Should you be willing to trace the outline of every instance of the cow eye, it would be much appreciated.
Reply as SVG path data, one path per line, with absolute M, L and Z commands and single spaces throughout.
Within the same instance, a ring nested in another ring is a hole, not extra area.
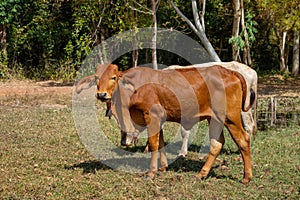
M 116 80 L 116 76 L 115 76 L 111 78 L 113 79 L 111 80 Z

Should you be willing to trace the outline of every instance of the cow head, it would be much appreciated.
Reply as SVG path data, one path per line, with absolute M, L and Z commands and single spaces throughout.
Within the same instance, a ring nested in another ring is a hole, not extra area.
M 118 80 L 119 76 L 118 66 L 113 64 L 102 64 L 98 66 L 95 74 L 86 77 L 82 79 L 77 83 L 76 88 L 76 92 L 79 93 L 83 90 L 87 89 L 91 87 L 96 84 L 97 86 L 96 98 L 104 102 L 108 102 L 110 101 L 116 85 Z
M 98 99 L 104 102 L 109 101 L 111 100 L 112 96 L 113 93 L 118 80 L 119 76 L 118 66 L 113 64 L 109 64 L 111 65 L 108 65 L 101 75 L 96 78 L 98 78 L 97 83 L 97 91 L 96 95 L 97 99 Z
M 130 132 L 128 133 L 121 131 L 121 146 L 129 146 L 137 142 L 137 137 L 138 133 L 136 132 L 132 122 L 131 121 L 129 112 L 127 106 L 129 99 L 133 92 L 132 90 L 133 84 L 130 78 L 127 77 L 121 80 L 120 79 L 123 73 L 118 71 L 118 66 L 113 64 L 106 64 L 104 65 L 100 65 L 98 66 L 95 74 L 86 77 L 80 80 L 76 85 L 76 92 L 79 93 L 83 90 L 87 89 L 95 85 L 97 85 L 96 98 L 106 103 L 107 108 L 106 115 L 110 117 L 113 113 L 115 113 L 114 117 L 119 125 L 121 129 L 125 127 L 125 129 Z M 118 81 L 122 83 L 118 83 L 123 86 L 120 88 L 117 87 Z M 112 102 L 114 102 L 115 106 L 111 105 Z M 112 99 L 114 93 L 114 99 Z

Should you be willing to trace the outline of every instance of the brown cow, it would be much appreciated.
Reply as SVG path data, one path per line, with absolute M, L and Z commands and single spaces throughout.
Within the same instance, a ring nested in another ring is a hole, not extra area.
M 111 106 L 110 100 L 106 100 L 107 107 L 106 116 L 110 117 L 113 113 L 122 131 L 121 144 L 124 146 L 128 146 L 132 144 L 132 142 L 137 140 L 138 132 L 135 128 L 131 122 L 129 110 L 129 99 L 134 91 L 126 89 L 119 84 L 114 91 L 116 95 L 112 95 L 116 97 L 113 101 L 115 103 Z M 127 71 L 123 72 L 119 72 L 117 65 L 112 65 L 104 64 L 97 67 L 96 73 L 90 76 L 86 77 L 79 81 L 76 88 L 77 93 L 79 93 L 84 89 L 91 87 L 95 83 L 97 82 L 98 91 L 96 95 L 98 99 L 102 90 L 106 90 L 108 86 L 109 93 L 116 84 L 118 79 L 124 75 Z M 164 69 L 164 70 L 180 68 L 184 68 L 193 67 L 198 68 L 209 67 L 217 65 L 237 71 L 245 78 L 247 85 L 247 89 L 248 93 L 247 95 L 246 102 L 249 103 L 250 93 L 250 87 L 256 94 L 257 90 L 257 75 L 255 71 L 249 67 L 243 64 L 236 62 L 211 62 L 209 63 L 199 64 L 188 66 L 182 66 L 174 65 Z M 243 125 L 246 131 L 250 134 L 255 135 L 256 131 L 256 110 L 254 110 L 254 121 L 252 116 L 251 109 L 247 112 L 241 112 L 242 117 Z M 190 130 L 187 130 L 181 127 L 182 142 L 182 146 L 178 156 L 186 156 L 187 152 L 188 145 L 188 141 Z M 145 82 L 150 81 L 145 77 L 130 77 L 132 84 L 141 84 L 141 82 Z M 100 76 L 102 76 L 101 81 L 98 81 Z M 148 147 L 147 145 L 145 149 L 147 151 Z
M 190 130 L 193 125 L 199 121 L 206 119 L 210 120 L 210 130 L 211 148 L 206 162 L 197 177 L 200 178 L 206 177 L 210 170 L 213 163 L 220 151 L 224 142 L 224 138 L 222 130 L 224 124 L 241 151 L 244 162 L 244 177 L 242 181 L 245 184 L 249 183 L 252 175 L 250 152 L 250 135 L 247 134 L 243 127 L 240 114 L 241 110 L 246 111 L 251 107 L 255 98 L 252 93 L 250 105 L 246 108 L 244 106 L 247 94 L 247 87 L 244 78 L 238 73 L 219 66 L 204 68 L 194 68 L 158 71 L 146 68 L 136 68 L 129 70 L 125 74 L 119 73 L 110 77 L 105 75 L 105 71 L 98 81 L 110 79 L 106 86 L 100 84 L 97 96 L 103 101 L 108 101 L 114 93 L 115 98 L 113 103 L 121 99 L 122 95 L 121 86 L 134 93 L 131 98 L 127 99 L 124 105 L 129 105 L 130 115 L 134 123 L 130 122 L 135 126 L 133 130 L 137 129 L 141 130 L 147 127 L 149 144 L 152 153 L 152 157 L 148 177 L 153 178 L 157 168 L 157 158 L 158 150 L 160 149 L 162 169 L 164 170 L 167 166 L 167 161 L 163 146 L 164 146 L 163 135 L 161 128 L 164 121 L 170 121 L 179 122 L 185 129 Z M 109 82 L 118 84 L 114 91 L 113 88 Z M 113 68 L 118 68 L 112 65 L 105 69 L 109 71 Z M 120 77 L 120 81 L 115 81 Z
M 212 62 L 208 63 L 198 64 L 187 66 L 182 66 L 174 65 L 164 69 L 165 70 L 183 68 L 198 68 L 209 67 L 217 65 L 239 72 L 244 78 L 246 82 L 247 86 L 247 91 L 248 91 L 246 99 L 246 104 L 250 104 L 250 98 L 251 94 L 250 92 L 252 89 L 256 95 L 257 93 L 257 76 L 256 71 L 244 64 L 233 61 L 234 62 Z M 253 118 L 251 110 L 247 112 L 241 112 L 243 125 L 244 129 L 250 134 L 255 136 L 257 130 L 256 125 L 256 105 L 255 103 L 254 112 L 254 118 Z M 187 152 L 188 145 L 188 141 L 190 130 L 187 130 L 182 127 L 181 128 L 182 142 L 182 146 L 178 156 L 186 156 Z M 135 138 L 137 134 L 130 134 L 126 137 L 125 131 L 123 131 L 122 138 L 122 145 L 130 145 L 135 135 Z M 127 94 L 122 94 L 119 98 L 125 99 L 132 95 L 134 91 L 126 91 Z M 133 85 L 141 82 L 140 78 L 131 77 L 131 81 Z M 122 110 L 122 118 L 129 118 L 129 114 L 127 110 Z M 128 109 L 128 99 L 122 102 L 127 104 L 127 105 L 122 105 L 122 108 Z M 147 76 L 142 78 L 143 79 L 147 79 Z M 121 91 L 122 87 L 117 88 Z M 118 107 L 120 108 L 120 106 L 116 106 L 114 110 Z M 131 124 L 126 123 L 128 127 Z M 150 80 L 145 80 L 142 82 L 149 81 Z M 127 112 L 127 117 L 124 117 Z M 144 149 L 147 150 L 148 146 Z M 123 130 L 127 130 L 124 127 Z M 123 93 L 125 93 L 124 90 L 123 88 Z M 127 95 L 128 97 L 125 97 Z M 106 79 L 101 79 L 104 80 Z

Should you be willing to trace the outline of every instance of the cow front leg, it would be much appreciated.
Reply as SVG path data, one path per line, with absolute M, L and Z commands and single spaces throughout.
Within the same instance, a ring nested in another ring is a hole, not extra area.
M 223 126 L 221 125 L 217 126 L 219 125 L 215 124 L 212 127 L 210 123 L 210 128 L 209 132 L 210 138 L 210 151 L 208 155 L 207 154 L 207 159 L 204 165 L 201 170 L 196 176 L 197 178 L 201 179 L 207 177 L 208 174 L 212 167 L 212 166 L 220 152 L 225 141 L 223 131 Z
M 164 143 L 163 130 L 161 129 L 159 137 L 159 146 L 160 158 L 161 168 L 159 170 L 163 172 L 167 170 L 166 169 L 168 166 L 168 164 L 165 150 L 164 145 Z

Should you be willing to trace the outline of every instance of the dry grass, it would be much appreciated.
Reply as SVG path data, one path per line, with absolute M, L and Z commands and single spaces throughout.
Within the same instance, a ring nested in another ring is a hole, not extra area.
M 243 165 L 239 158 L 236 146 L 226 133 L 226 142 L 222 153 L 219 157 L 220 161 L 215 163 L 214 167 L 207 179 L 199 181 L 193 177 L 200 169 L 203 161 L 199 159 L 199 150 L 203 137 L 200 133 L 190 147 L 189 154 L 185 160 L 178 160 L 171 165 L 166 173 L 160 174 L 152 181 L 146 181 L 141 174 L 131 174 L 120 171 L 116 171 L 102 164 L 86 151 L 78 137 L 73 123 L 70 99 L 59 96 L 29 96 L 25 97 L 17 96 L 0 100 L 0 193 L 2 199 L 299 199 L 300 193 L 300 134 L 299 127 L 290 127 L 286 129 L 276 129 L 258 132 L 258 137 L 252 144 L 253 166 L 254 178 L 249 187 L 244 186 L 239 182 L 242 178 L 243 172 Z M 120 139 L 118 134 L 109 136 L 111 140 L 118 144 Z M 67 105 L 62 107 L 56 106 L 43 107 L 42 105 Z M 138 145 L 143 146 L 145 142 L 141 141 Z

